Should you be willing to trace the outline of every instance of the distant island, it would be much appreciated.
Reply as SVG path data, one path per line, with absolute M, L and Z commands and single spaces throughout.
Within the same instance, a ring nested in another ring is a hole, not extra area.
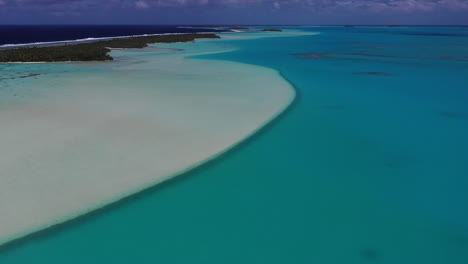
M 260 31 L 265 32 L 282 32 L 282 30 L 280 29 L 263 29 Z
M 213 34 L 203 34 L 191 33 L 189 34 L 183 34 L 161 35 L 118 38 L 88 43 L 63 45 L 59 46 L 35 47 L 30 47 L 11 49 L 0 50 L 0 62 L 54 62 L 77 61 L 101 61 L 114 60 L 108 53 L 114 48 L 143 48 L 148 46 L 148 44 L 159 43 L 192 42 L 196 39 L 210 39 L 221 38 L 217 35 Z
M 227 29 L 236 30 L 249 30 L 249 29 L 248 27 L 240 26 L 232 26 L 234 27 L 230 27 Z

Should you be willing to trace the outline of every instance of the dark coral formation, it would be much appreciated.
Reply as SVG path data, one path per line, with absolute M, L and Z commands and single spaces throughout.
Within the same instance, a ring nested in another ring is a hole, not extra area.
M 403 56 L 391 54 L 385 54 L 362 52 L 316 52 L 314 53 L 310 53 L 292 54 L 298 57 L 306 59 L 312 59 L 331 58 L 344 60 L 361 61 L 366 61 L 387 63 L 404 64 L 410 63 L 405 60 L 431 60 L 454 61 L 461 61 L 463 62 L 468 61 L 468 56 Z M 373 49 L 382 49 L 383 47 L 375 46 L 377 47 L 370 47 Z M 380 59 L 384 59 L 385 61 L 370 60 L 375 58 Z M 396 61 L 401 59 L 406 61 Z M 371 49 L 368 46 L 367 49 Z
M 353 72 L 353 74 L 358 75 L 363 75 L 380 76 L 391 76 L 391 74 L 385 72 L 381 72 L 372 71 L 368 72 Z
M 380 259 L 381 258 L 381 254 L 378 250 L 370 248 L 365 248 L 367 249 L 363 249 L 360 251 L 360 255 L 363 260 L 370 261 L 376 261 Z
M 305 59 L 318 59 L 329 58 L 331 57 L 331 53 L 323 52 L 320 52 L 316 53 L 307 53 L 293 54 L 297 57 Z
M 446 118 L 453 119 L 457 119 L 468 120 L 468 114 L 459 112 L 448 112 L 444 111 L 446 112 L 440 112 L 439 114 L 444 117 Z
M 0 81 L 4 80 L 13 79 L 20 79 L 34 77 L 41 75 L 39 74 L 32 73 L 30 74 L 29 74 L 17 76 L 0 77 Z
M 324 104 L 322 105 L 318 105 L 317 107 L 321 109 L 332 110 L 344 110 L 345 108 L 345 106 L 336 104 Z

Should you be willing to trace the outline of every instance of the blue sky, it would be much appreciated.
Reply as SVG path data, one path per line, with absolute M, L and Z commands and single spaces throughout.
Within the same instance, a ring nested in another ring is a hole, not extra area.
M 0 0 L 0 24 L 157 24 L 464 24 L 468 24 L 468 0 Z

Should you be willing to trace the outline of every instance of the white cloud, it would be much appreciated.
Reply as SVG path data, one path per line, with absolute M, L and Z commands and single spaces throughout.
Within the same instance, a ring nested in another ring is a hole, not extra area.
M 138 9 L 148 9 L 150 7 L 148 3 L 142 0 L 137 1 L 135 3 L 135 7 Z
M 273 3 L 273 8 L 278 10 L 282 7 L 281 6 L 280 2 L 276 1 Z

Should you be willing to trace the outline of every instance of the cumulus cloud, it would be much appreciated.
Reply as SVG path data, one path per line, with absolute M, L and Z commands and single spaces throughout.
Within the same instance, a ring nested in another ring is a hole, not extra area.
M 336 1 L 336 6 L 339 7 L 355 10 L 367 10 L 375 12 L 391 11 L 392 12 L 402 12 L 406 13 L 411 12 L 427 12 L 437 10 L 449 10 L 468 11 L 468 0 L 386 0 L 380 1 L 358 0 L 344 0 L 340 1 Z
M 147 2 L 139 0 L 140 1 L 136 1 L 135 3 L 135 7 L 138 9 L 146 9 L 150 8 L 150 6 Z
M 425 12 L 437 10 L 468 11 L 468 0 L 103 0 L 99 1 L 93 0 L 0 0 L 0 6 L 13 6 L 19 8 L 33 7 L 52 8 L 60 7 L 65 8 L 81 8 L 85 9 L 91 7 L 97 8 L 110 6 L 123 8 L 146 9 L 166 7 L 182 7 L 201 6 L 224 7 L 246 7 L 244 8 L 263 6 L 275 9 L 292 8 L 316 10 L 334 10 L 338 9 L 355 10 L 365 10 L 375 12 Z
M 273 4 L 273 8 L 276 9 L 280 9 L 281 7 L 281 5 L 279 1 L 275 1 Z
M 296 8 L 307 8 L 315 10 L 333 9 L 340 8 L 356 9 L 376 11 L 383 11 L 387 10 L 392 11 L 410 12 L 415 11 L 430 11 L 438 9 L 451 10 L 468 10 L 468 0 L 210 0 L 148 0 L 152 6 L 187 6 L 200 5 L 227 6 L 257 6 L 261 5 L 268 6 L 273 6 L 274 9 L 280 9 L 282 6 Z

